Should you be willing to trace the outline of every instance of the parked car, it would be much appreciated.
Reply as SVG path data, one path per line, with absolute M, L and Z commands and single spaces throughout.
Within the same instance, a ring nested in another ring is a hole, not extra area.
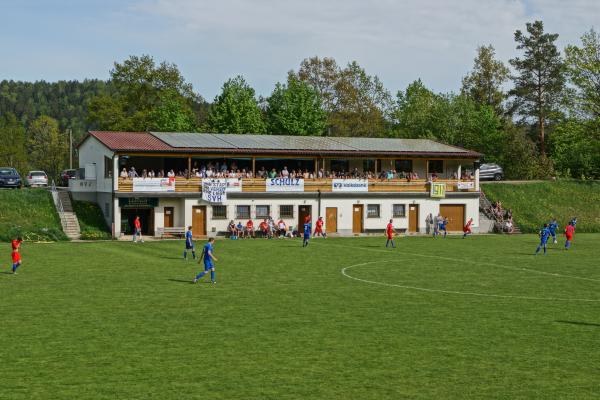
M 496 164 L 491 163 L 487 163 L 480 166 L 479 176 L 481 180 L 492 180 L 499 181 L 504 179 L 504 173 L 502 167 Z
M 26 186 L 32 187 L 37 186 L 48 186 L 48 179 L 47 174 L 43 171 L 30 171 L 27 176 L 26 179 Z
M 20 176 L 18 172 L 14 168 L 10 167 L 0 167 L 0 187 L 4 187 L 21 188 L 22 186 L 22 181 Z
M 62 171 L 60 175 L 61 179 L 61 186 L 68 187 L 69 185 L 69 180 L 71 179 L 75 179 L 77 174 L 77 170 L 75 169 L 67 169 Z

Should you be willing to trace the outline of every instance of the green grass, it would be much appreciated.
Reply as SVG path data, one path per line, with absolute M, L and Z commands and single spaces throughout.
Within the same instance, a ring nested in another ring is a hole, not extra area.
M 600 300 L 599 234 L 576 235 L 573 251 L 565 252 L 560 244 L 551 246 L 548 256 L 531 256 L 538 242 L 534 235 L 434 239 L 422 237 L 399 239 L 400 250 L 385 250 L 382 238 L 362 238 L 315 240 L 304 250 L 298 240 L 217 240 L 217 285 L 189 283 L 199 268 L 193 261 L 182 261 L 183 240 L 141 243 L 115 242 L 23 244 L 23 264 L 18 275 L 0 274 L 0 332 L 4 341 L 0 349 L 0 399 L 459 399 L 596 399 L 600 390 L 600 302 L 570 301 L 566 299 Z M 341 274 L 342 267 L 373 262 L 346 270 L 352 277 L 398 286 L 386 286 L 349 279 Z M 490 297 L 408 289 L 399 286 L 503 296 Z M 564 300 L 534 300 L 526 298 L 551 298 Z
M 16 190 L 4 189 L 0 191 L 0 242 L 12 240 L 18 236 L 21 236 L 28 240 L 48 241 L 63 240 L 67 239 L 62 230 L 59 217 L 56 211 L 50 192 L 45 189 L 26 189 Z
M 523 232 L 537 232 L 543 224 L 548 222 L 553 217 L 557 218 L 562 229 L 574 215 L 578 217 L 577 232 L 600 232 L 600 182 L 564 181 L 555 182 L 549 182 L 521 184 L 483 184 L 483 190 L 490 201 L 500 200 L 504 208 L 513 210 L 515 222 Z
M 73 208 L 78 218 L 81 232 L 81 240 L 104 240 L 111 239 L 111 232 L 107 226 L 101 210 L 96 203 L 83 201 L 72 201 Z

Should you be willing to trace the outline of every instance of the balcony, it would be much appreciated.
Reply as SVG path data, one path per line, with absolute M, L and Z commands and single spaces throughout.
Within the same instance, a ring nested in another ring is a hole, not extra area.
M 426 193 L 430 191 L 430 184 L 424 180 L 414 180 L 409 182 L 405 179 L 398 179 L 384 180 L 370 179 L 368 182 L 368 192 L 391 193 L 405 192 L 422 193 Z M 157 195 L 161 192 L 190 193 L 198 193 L 202 192 L 201 178 L 175 178 L 174 190 L 157 190 Z M 435 183 L 446 183 L 446 192 L 477 192 L 477 186 L 474 180 L 437 179 Z M 324 193 L 333 192 L 333 179 L 304 179 L 304 188 L 303 192 L 307 193 L 320 191 Z M 265 179 L 242 178 L 241 180 L 241 192 L 246 193 L 259 193 L 267 191 Z M 117 191 L 122 193 L 141 192 L 145 190 L 134 190 L 133 185 L 133 180 L 129 179 L 119 179 Z M 459 189 L 459 183 L 463 188 Z M 357 191 L 354 193 L 361 193 Z

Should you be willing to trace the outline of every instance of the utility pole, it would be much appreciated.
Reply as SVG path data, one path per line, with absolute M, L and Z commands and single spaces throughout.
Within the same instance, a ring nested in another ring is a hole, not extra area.
M 69 169 L 72 169 L 73 167 L 73 158 L 72 139 L 72 129 L 70 128 L 68 129 L 69 135 Z

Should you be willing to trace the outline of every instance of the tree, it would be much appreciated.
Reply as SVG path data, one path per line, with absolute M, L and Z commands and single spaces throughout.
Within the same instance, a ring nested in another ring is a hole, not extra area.
M 0 117 L 0 143 L 3 143 L 0 147 L 0 165 L 9 166 L 13 167 L 23 173 L 27 167 L 27 156 L 25 142 L 25 130 L 22 124 L 17 119 L 13 113 L 6 113 Z
M 142 131 L 156 129 L 157 123 L 156 118 L 159 118 L 160 130 L 175 131 L 182 126 L 182 119 L 186 119 L 185 127 L 189 130 L 194 130 L 197 123 L 190 124 L 186 116 L 194 115 L 192 105 L 203 100 L 193 90 L 192 85 L 186 82 L 176 65 L 162 61 L 158 66 L 148 54 L 140 57 L 132 56 L 121 64 L 115 63 L 114 68 L 111 72 L 111 91 L 93 99 L 90 105 L 89 122 L 95 125 L 97 129 Z M 174 113 L 176 107 L 178 111 Z
M 514 108 L 517 113 L 525 117 L 534 117 L 537 121 L 538 137 L 541 155 L 545 156 L 546 152 L 545 139 L 545 128 L 548 121 L 558 113 L 560 95 L 564 87 L 564 65 L 560 53 L 555 44 L 559 34 L 552 34 L 544 33 L 543 22 L 537 21 L 526 24 L 528 36 L 518 29 L 514 36 L 518 50 L 524 50 L 523 58 L 515 58 L 510 60 L 510 64 L 515 68 L 518 74 L 512 77 L 515 85 L 511 93 L 515 98 Z
M 216 132 L 227 133 L 265 133 L 266 129 L 258 103 L 255 97 L 255 91 L 248 84 L 242 76 L 238 76 L 228 80 L 223 85 L 221 94 L 215 97 L 213 105 L 209 113 L 207 121 L 210 129 Z
M 583 121 L 572 118 L 560 122 L 554 131 L 550 143 L 550 150 L 555 167 L 563 176 L 570 176 L 576 178 L 600 178 L 600 123 L 592 120 Z
M 505 98 L 505 94 L 501 86 L 509 79 L 509 69 L 500 61 L 495 59 L 495 48 L 491 45 L 487 46 L 481 46 L 477 48 L 477 56 L 474 60 L 474 65 L 473 69 L 468 75 L 463 78 L 461 92 L 472 99 L 478 106 L 487 105 L 493 108 L 499 116 L 503 113 L 502 104 Z
M 405 91 L 397 91 L 396 102 L 392 115 L 396 123 L 396 136 L 408 138 L 436 138 L 438 133 L 433 120 L 432 116 L 438 106 L 439 99 L 437 95 L 425 87 L 422 81 L 419 79 L 409 84 Z
M 309 84 L 317 93 L 322 103 L 324 110 L 328 113 L 333 112 L 336 101 L 336 93 L 335 86 L 340 77 L 340 69 L 336 63 L 335 59 L 326 57 L 322 59 L 316 56 L 302 61 L 297 75 L 298 79 Z
M 68 147 L 66 135 L 59 131 L 58 122 L 53 118 L 46 116 L 41 116 L 32 122 L 28 130 L 28 138 L 27 145 L 30 164 L 32 168 L 41 169 L 47 172 L 50 177 L 58 178 L 60 171 L 64 167 L 66 158 L 68 154 Z
M 577 89 L 577 103 L 580 109 L 583 114 L 592 118 L 600 118 L 600 34 L 592 28 L 581 37 L 582 44 L 581 47 L 570 45 L 566 47 L 566 68 L 568 76 Z
M 327 116 L 322 107 L 321 101 L 317 93 L 308 83 L 301 81 L 294 75 L 291 72 L 288 76 L 287 85 L 277 83 L 273 92 L 267 100 L 267 108 L 266 112 L 268 132 L 272 134 L 313 135 L 321 135 L 325 132 Z

